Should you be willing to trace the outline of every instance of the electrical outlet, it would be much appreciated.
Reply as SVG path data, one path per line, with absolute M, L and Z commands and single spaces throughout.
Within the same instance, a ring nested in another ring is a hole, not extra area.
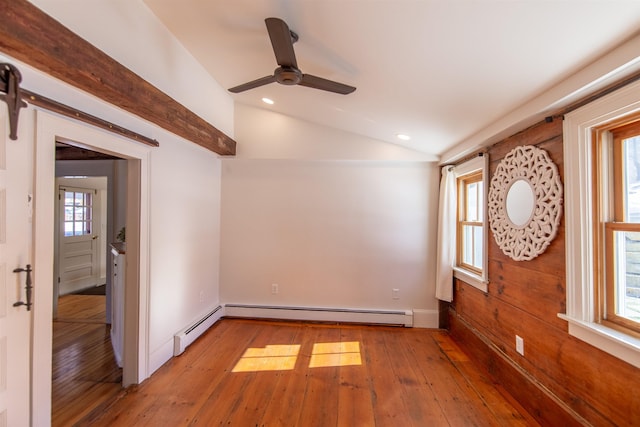
M 524 356 L 524 342 L 523 338 L 517 335 L 516 336 L 516 350 L 520 355 Z
M 279 287 L 278 284 L 272 284 L 271 287 L 271 293 L 275 295 L 276 293 L 277 295 L 279 291 Z
M 397 288 L 393 288 L 392 291 L 392 299 L 397 300 L 401 299 L 400 298 L 399 294 L 400 290 Z

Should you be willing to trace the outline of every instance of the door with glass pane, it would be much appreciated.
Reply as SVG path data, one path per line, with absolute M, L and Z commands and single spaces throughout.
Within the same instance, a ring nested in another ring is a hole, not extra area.
M 58 294 L 63 295 L 97 285 L 100 278 L 100 263 L 98 255 L 99 233 L 99 200 L 96 189 L 60 187 L 58 200 L 60 217 L 59 232 L 59 261 Z

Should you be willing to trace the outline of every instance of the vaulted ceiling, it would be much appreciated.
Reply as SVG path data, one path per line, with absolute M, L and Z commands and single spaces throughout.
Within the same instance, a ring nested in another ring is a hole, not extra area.
M 640 2 L 611 0 L 303 0 L 181 0 L 178 5 L 174 0 L 143 0 L 166 26 L 223 87 L 227 88 L 271 74 L 277 66 L 264 21 L 268 17 L 281 17 L 300 37 L 294 48 L 301 71 L 356 86 L 357 90 L 349 95 L 339 95 L 298 86 L 269 85 L 232 95 L 236 102 L 274 110 L 281 113 L 437 155 L 474 134 L 602 56 L 640 30 Z M 410 135 L 412 140 L 403 143 L 395 136 L 400 133 Z M 265 96 L 276 103 L 267 107 L 261 100 Z
M 293 48 L 301 71 L 357 87 L 353 94 L 341 95 L 300 86 L 285 86 L 274 83 L 237 94 L 228 93 L 236 103 L 250 105 L 420 151 L 436 158 L 454 147 L 474 140 L 480 141 L 530 117 L 569 100 L 583 89 L 593 89 L 591 81 L 613 70 L 604 66 L 582 79 L 574 78 L 630 40 L 640 40 L 640 1 L 634 0 L 179 0 L 136 0 L 145 4 L 223 88 L 229 88 L 273 73 L 277 65 L 264 21 L 268 17 L 280 17 L 300 36 Z M 111 2 L 110 7 L 118 7 L 117 0 L 31 0 L 63 23 L 72 21 L 86 33 L 109 23 L 92 21 L 101 18 L 89 10 L 99 3 Z M 624 61 L 635 63 L 636 71 L 640 66 L 638 50 L 625 53 Z M 260 100 L 265 96 L 276 102 L 269 107 Z M 409 142 L 397 139 L 399 133 L 411 136 Z M 135 20 L 123 13 L 122 18 L 136 25 Z M 613 68 L 623 64 L 608 61 Z M 531 103 L 545 94 L 544 101 Z M 574 80 L 573 86 L 562 84 Z

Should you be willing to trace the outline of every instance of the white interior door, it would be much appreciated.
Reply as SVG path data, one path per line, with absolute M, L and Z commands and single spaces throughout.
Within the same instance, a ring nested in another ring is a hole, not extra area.
M 13 272 L 17 269 L 25 269 L 27 264 L 31 264 L 30 244 L 32 231 L 31 224 L 31 213 L 30 176 L 32 172 L 32 139 L 19 129 L 18 135 L 23 137 L 16 141 L 10 140 L 8 136 L 7 109 L 5 104 L 1 102 L 0 107 L 0 426 L 28 426 L 30 422 L 30 352 L 32 311 L 28 310 L 26 305 L 17 302 L 26 303 L 27 299 L 25 287 L 28 275 L 23 271 Z
M 99 255 L 100 199 L 96 189 L 79 188 L 60 186 L 58 200 L 59 208 L 59 278 L 59 294 L 63 295 L 97 285 L 100 280 L 100 259 Z

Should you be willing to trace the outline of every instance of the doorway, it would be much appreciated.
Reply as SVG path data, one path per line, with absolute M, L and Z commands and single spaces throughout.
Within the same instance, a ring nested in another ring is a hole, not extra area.
M 124 297 L 127 322 L 123 331 L 124 343 L 122 382 L 124 386 L 141 382 L 147 377 L 148 353 L 148 280 L 149 246 L 148 219 L 149 170 L 150 148 L 82 124 L 42 111 L 36 110 L 36 120 L 38 128 L 35 153 L 36 169 L 35 183 L 36 205 L 34 221 L 35 238 L 38 242 L 35 248 L 34 263 L 39 266 L 39 286 L 34 287 L 34 298 L 43 301 L 54 301 L 54 235 L 55 222 L 52 214 L 55 210 L 55 141 L 82 149 L 110 155 L 124 159 L 124 167 L 127 172 L 125 185 L 126 191 L 126 207 L 124 215 L 127 226 L 127 266 L 125 277 L 127 284 Z M 52 346 L 52 330 L 53 304 L 40 304 L 35 306 L 32 371 L 33 384 L 32 393 L 33 413 L 33 425 L 48 424 L 51 412 Z
M 72 425 L 106 400 L 114 398 L 122 389 L 122 374 L 120 352 L 114 352 L 115 346 L 120 351 L 120 343 L 114 342 L 112 312 L 123 312 L 124 301 L 113 302 L 110 244 L 116 241 L 117 230 L 124 228 L 124 215 L 117 212 L 126 212 L 126 186 L 117 184 L 126 182 L 126 160 L 114 156 L 76 147 L 56 141 L 56 180 L 54 238 L 54 268 L 52 366 L 52 425 Z

